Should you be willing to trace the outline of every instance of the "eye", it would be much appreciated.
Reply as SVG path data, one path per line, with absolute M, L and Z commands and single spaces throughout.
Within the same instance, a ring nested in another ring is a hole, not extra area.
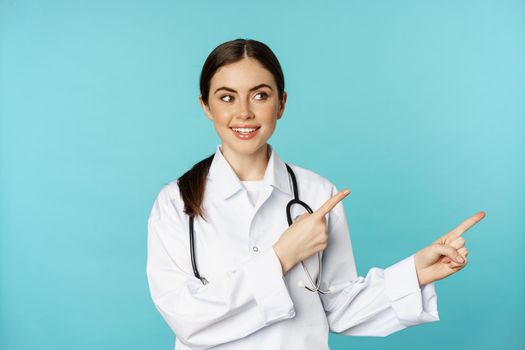
M 220 99 L 225 102 L 231 102 L 233 99 L 234 98 L 230 95 L 225 95 L 220 98 Z
M 257 99 L 261 100 L 265 100 L 267 98 L 268 94 L 264 92 L 260 92 L 255 95 L 256 96 L 260 95 L 263 97 Z

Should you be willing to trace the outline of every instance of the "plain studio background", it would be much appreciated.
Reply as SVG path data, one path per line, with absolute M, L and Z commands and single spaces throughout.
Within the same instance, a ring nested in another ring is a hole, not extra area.
M 525 1 L 301 1 L 293 2 L 201 1 L 28 1 L 0 0 L 0 349 L 173 349 L 174 337 L 150 299 L 145 272 L 147 217 L 159 188 L 214 151 L 220 141 L 198 105 L 198 76 L 206 56 L 217 44 L 240 37 L 261 40 L 272 48 L 283 65 L 289 97 L 285 113 L 270 141 L 285 160 L 316 171 L 336 184 L 353 190 L 345 202 L 359 273 L 363 276 L 372 266 L 385 267 L 419 250 L 481 209 L 488 216 L 465 234 L 470 253 L 468 267 L 437 285 L 440 322 L 410 328 L 385 338 L 330 336 L 332 349 L 495 349 L 523 349 L 525 345 L 524 325 L 525 171 Z

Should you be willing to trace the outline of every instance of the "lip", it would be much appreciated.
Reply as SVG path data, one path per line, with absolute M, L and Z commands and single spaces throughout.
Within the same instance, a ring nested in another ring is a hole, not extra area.
M 236 126 L 234 127 L 230 127 L 231 130 L 238 139 L 245 140 L 249 140 L 253 138 L 258 134 L 258 130 L 260 129 L 260 126 Z M 248 134 L 242 134 L 234 131 L 233 128 L 254 128 L 256 129 L 252 132 Z
M 254 125 L 244 125 L 240 126 L 237 125 L 229 127 L 232 128 L 260 128 L 260 126 Z

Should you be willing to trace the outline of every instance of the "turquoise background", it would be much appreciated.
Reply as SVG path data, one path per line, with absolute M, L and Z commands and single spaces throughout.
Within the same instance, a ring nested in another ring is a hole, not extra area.
M 362 276 L 373 266 L 385 267 L 419 250 L 481 209 L 488 217 L 466 233 L 470 264 L 461 272 L 436 283 L 441 321 L 407 329 L 385 338 L 330 336 L 331 349 L 525 349 L 524 249 L 525 207 L 525 1 L 225 1 L 0 1 L 0 349 L 173 349 L 174 336 L 150 300 L 145 271 L 147 218 L 159 189 L 199 160 L 214 152 L 219 139 L 198 105 L 198 75 L 208 53 L 220 43 L 240 37 L 261 40 L 272 48 L 283 65 L 289 97 L 286 110 L 270 142 L 284 160 L 316 171 L 352 193 L 345 201 L 359 271 Z

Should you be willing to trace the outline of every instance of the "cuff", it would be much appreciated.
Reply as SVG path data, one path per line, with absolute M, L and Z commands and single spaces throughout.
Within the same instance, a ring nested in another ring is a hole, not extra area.
M 265 251 L 257 254 L 245 264 L 244 269 L 247 280 L 263 317 L 266 325 L 282 319 L 291 318 L 295 316 L 295 309 L 283 277 L 281 264 L 273 248 L 271 247 Z
M 386 289 L 386 293 L 399 320 L 406 326 L 410 326 L 439 320 L 437 309 L 437 297 L 433 283 L 424 285 L 420 289 L 415 266 L 413 254 L 399 262 L 385 269 L 384 273 Z

